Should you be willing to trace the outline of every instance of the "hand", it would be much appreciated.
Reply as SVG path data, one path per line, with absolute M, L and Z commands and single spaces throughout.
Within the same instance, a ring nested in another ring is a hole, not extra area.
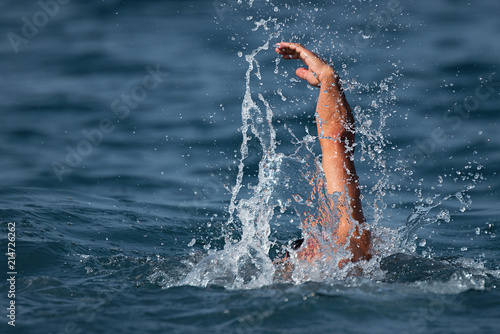
M 331 66 L 317 55 L 299 44 L 295 43 L 282 42 L 276 44 L 275 51 L 279 54 L 281 54 L 283 59 L 300 59 L 307 65 L 308 69 L 301 67 L 296 70 L 296 75 L 300 78 L 307 81 L 313 86 L 319 87 L 323 83 L 327 82 L 332 85 L 335 82 L 336 76 L 335 72 Z

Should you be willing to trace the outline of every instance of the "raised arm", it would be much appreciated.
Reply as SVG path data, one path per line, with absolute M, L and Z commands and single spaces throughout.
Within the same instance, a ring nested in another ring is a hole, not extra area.
M 339 193 L 339 199 L 337 211 L 339 215 L 339 227 L 334 233 L 339 244 L 344 245 L 350 240 L 350 248 L 352 252 L 352 262 L 361 259 L 369 259 L 370 236 L 368 231 L 362 230 L 358 225 L 365 222 L 361 204 L 359 185 L 353 158 L 355 137 L 354 118 L 351 110 L 340 84 L 338 75 L 331 66 L 314 53 L 299 44 L 282 42 L 276 45 L 275 51 L 285 59 L 301 59 L 308 68 L 298 68 L 296 72 L 297 76 L 320 89 L 316 110 L 316 118 L 319 139 L 323 155 L 322 164 L 327 183 L 328 194 Z M 307 253 L 314 254 L 314 250 Z

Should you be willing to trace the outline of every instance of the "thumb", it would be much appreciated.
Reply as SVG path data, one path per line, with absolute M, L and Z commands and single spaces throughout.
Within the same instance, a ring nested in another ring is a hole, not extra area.
M 304 68 L 301 67 L 296 70 L 296 75 L 300 78 L 304 80 L 309 81 L 307 82 L 313 86 L 318 86 L 320 82 L 319 81 L 311 70 Z

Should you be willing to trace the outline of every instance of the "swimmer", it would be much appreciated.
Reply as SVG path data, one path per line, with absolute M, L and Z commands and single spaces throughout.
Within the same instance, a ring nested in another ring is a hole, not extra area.
M 302 222 L 302 230 L 306 233 L 304 241 L 298 240 L 291 247 L 297 249 L 297 258 L 311 262 L 315 262 L 323 257 L 322 243 L 318 241 L 318 237 L 313 232 L 308 235 L 307 231 L 314 231 L 313 227 L 319 224 L 323 231 L 332 230 L 332 237 L 337 245 L 332 245 L 334 250 L 339 246 L 348 248 L 352 254 L 351 258 L 341 260 L 338 265 L 340 268 L 349 261 L 369 260 L 371 256 L 370 251 L 370 232 L 362 228 L 365 221 L 361 204 L 359 184 L 353 159 L 355 135 L 354 117 L 341 86 L 338 75 L 332 67 L 317 55 L 298 43 L 281 42 L 276 45 L 275 51 L 285 59 L 300 59 L 308 68 L 301 67 L 296 70 L 296 75 L 313 86 L 320 88 L 316 111 L 316 120 L 322 153 L 322 167 L 325 174 L 327 192 L 331 194 L 335 193 L 339 195 L 337 207 L 328 212 L 337 212 L 339 224 L 336 228 L 332 227 L 330 222 L 334 220 L 329 217 L 313 217 Z

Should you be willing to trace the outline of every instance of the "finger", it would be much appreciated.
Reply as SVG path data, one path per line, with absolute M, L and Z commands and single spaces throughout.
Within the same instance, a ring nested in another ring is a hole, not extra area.
M 296 71 L 296 75 L 300 78 L 307 81 L 307 82 L 313 86 L 319 86 L 320 83 L 318 79 L 316 74 L 312 71 L 308 69 L 302 68 L 298 68 Z
M 278 48 L 286 48 L 292 43 L 286 42 L 279 42 L 278 44 L 277 42 L 275 46 Z
M 285 59 L 299 59 L 299 55 L 297 54 L 291 54 L 289 55 L 283 55 L 282 58 Z
M 313 67 L 318 64 L 318 63 L 323 62 L 321 58 L 311 51 L 299 44 L 295 44 L 297 45 L 291 45 L 290 48 L 295 50 L 295 52 L 299 54 L 299 59 L 300 59 L 309 67 Z
M 296 50 L 293 50 L 289 48 L 280 48 L 276 47 L 275 50 L 278 53 L 283 55 L 290 54 L 298 54 Z
M 307 74 L 308 70 L 304 68 L 298 68 L 296 71 L 296 75 L 300 78 L 304 80 L 307 80 Z
M 287 59 L 299 59 L 300 54 L 294 51 L 295 50 L 285 49 L 280 49 L 276 48 L 275 50 L 278 54 L 282 55 L 282 58 Z
M 302 55 L 303 58 L 319 58 L 316 54 L 306 48 L 300 44 L 296 43 L 282 43 L 284 42 L 280 43 L 280 48 L 285 50 L 289 50 L 289 52 L 295 52 Z
M 280 42 L 282 43 L 277 43 L 275 46 L 276 53 L 277 52 L 281 54 L 292 54 L 297 53 L 296 48 L 297 47 L 291 47 L 291 43 Z
M 314 67 L 325 62 L 317 55 L 300 44 L 297 43 L 281 42 L 276 44 L 276 52 L 283 55 L 293 55 L 293 57 L 287 57 L 287 59 L 300 59 L 309 67 Z
M 296 52 L 294 50 L 278 48 L 275 48 L 275 51 L 278 53 L 283 55 L 288 54 L 295 54 Z

